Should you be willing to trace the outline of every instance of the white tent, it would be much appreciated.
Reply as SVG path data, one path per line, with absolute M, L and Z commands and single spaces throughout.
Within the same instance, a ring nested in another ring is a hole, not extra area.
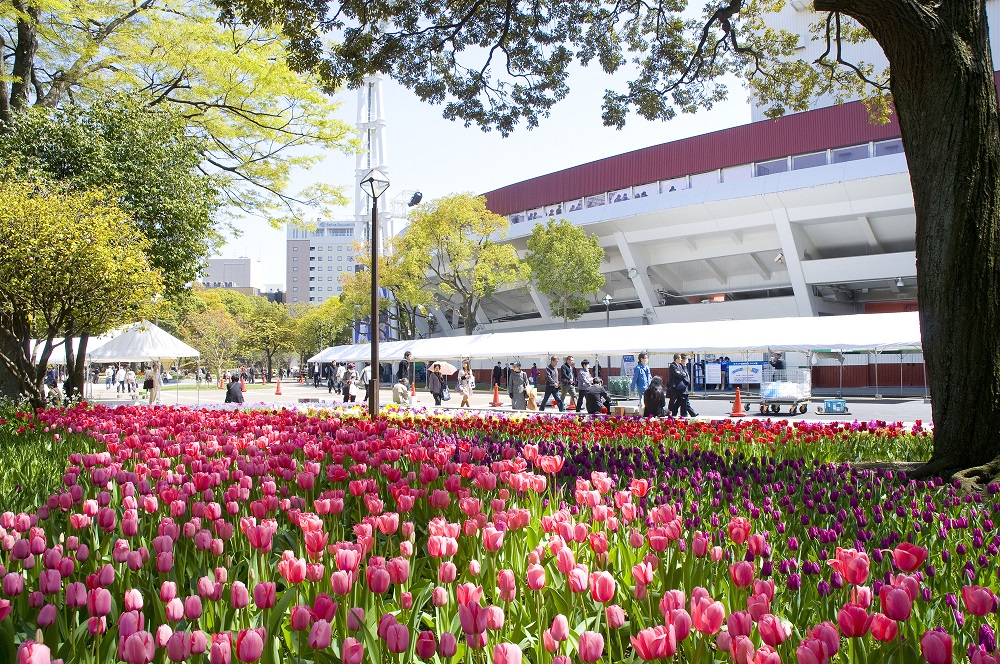
M 417 360 L 470 358 L 537 357 L 548 355 L 621 355 L 645 351 L 649 353 L 751 351 L 887 350 L 921 348 L 921 339 L 918 313 L 901 313 L 715 321 L 605 328 L 587 328 L 499 333 L 383 343 L 380 347 L 380 360 L 388 362 L 401 359 L 408 349 Z M 369 344 L 333 346 L 309 360 L 323 362 L 364 360 L 370 357 Z
M 193 348 L 152 323 L 145 321 L 129 326 L 123 333 L 106 343 L 88 351 L 87 356 L 91 362 L 134 362 L 157 361 L 163 358 L 171 358 L 200 357 L 200 353 Z

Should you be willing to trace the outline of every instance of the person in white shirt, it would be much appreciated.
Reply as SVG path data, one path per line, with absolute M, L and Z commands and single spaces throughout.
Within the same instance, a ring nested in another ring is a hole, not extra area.
M 116 394 L 124 393 L 126 390 L 126 372 L 125 367 L 120 365 L 117 371 L 115 376 L 116 388 Z
M 136 388 L 136 376 L 135 371 L 129 368 L 126 374 L 126 381 L 128 392 L 131 393 L 135 392 Z
M 156 363 L 153 368 L 148 374 L 152 381 L 152 386 L 149 390 L 148 396 L 150 405 L 155 404 L 159 398 L 161 383 L 161 376 L 159 363 Z
M 105 371 L 106 390 L 110 390 L 114 381 L 115 372 L 113 367 L 109 366 Z

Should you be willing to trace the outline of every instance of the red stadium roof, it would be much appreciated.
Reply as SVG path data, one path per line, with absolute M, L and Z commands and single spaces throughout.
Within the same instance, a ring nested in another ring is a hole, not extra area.
M 755 162 L 900 137 L 900 130 L 894 115 L 886 125 L 873 124 L 862 102 L 852 102 L 735 127 L 649 147 L 591 162 L 503 187 L 485 194 L 489 209 L 504 215 L 614 190 Z

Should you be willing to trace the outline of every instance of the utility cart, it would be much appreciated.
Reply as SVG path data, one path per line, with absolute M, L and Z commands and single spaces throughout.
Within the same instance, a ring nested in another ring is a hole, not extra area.
M 811 371 L 809 367 L 796 367 L 785 369 L 777 369 L 768 366 L 764 367 L 760 392 L 760 402 L 759 406 L 761 414 L 770 413 L 778 414 L 785 408 L 789 414 L 806 413 L 811 399 Z

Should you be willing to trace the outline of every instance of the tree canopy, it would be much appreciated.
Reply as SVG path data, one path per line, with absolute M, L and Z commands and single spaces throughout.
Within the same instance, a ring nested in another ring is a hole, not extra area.
M 550 219 L 547 223 L 535 225 L 527 241 L 528 251 L 526 260 L 531 269 L 531 279 L 538 291 L 547 296 L 552 313 L 562 318 L 565 329 L 570 320 L 575 320 L 588 311 L 591 304 L 585 295 L 597 292 L 605 285 L 605 278 L 601 272 L 601 264 L 605 253 L 596 235 L 589 235 L 580 227 L 564 219 Z
M 430 279 L 427 285 L 439 306 L 457 310 L 463 319 L 466 334 L 472 334 L 478 323 L 476 319 L 482 301 L 502 288 L 526 282 L 531 270 L 518 256 L 513 246 L 502 242 L 510 228 L 508 218 L 489 212 L 484 198 L 463 193 L 434 200 L 411 211 L 409 228 L 402 236 L 399 249 L 402 253 L 418 257 L 429 267 Z
M 0 242 L 5 254 L 0 266 L 0 362 L 17 379 L 20 390 L 36 404 L 42 403 L 42 383 L 50 355 L 60 342 L 58 338 L 101 333 L 142 316 L 162 287 L 159 274 L 148 258 L 148 243 L 108 192 L 99 190 L 76 191 L 41 181 L 25 181 L 10 177 L 0 181 Z
M 263 214 L 276 222 L 301 215 L 303 206 L 345 202 L 339 190 L 324 185 L 300 192 L 289 191 L 291 169 L 315 165 L 325 150 L 353 150 L 357 145 L 350 126 L 334 117 L 338 105 L 313 74 L 295 72 L 277 33 L 270 29 L 217 22 L 218 11 L 206 0 L 70 0 L 58 3 L 9 0 L 0 4 L 0 122 L 8 122 L 20 111 L 32 105 L 53 108 L 70 104 L 93 108 L 111 93 L 133 96 L 147 106 L 170 108 L 183 116 L 190 134 L 200 140 L 202 170 L 221 177 L 227 202 L 249 212 Z

